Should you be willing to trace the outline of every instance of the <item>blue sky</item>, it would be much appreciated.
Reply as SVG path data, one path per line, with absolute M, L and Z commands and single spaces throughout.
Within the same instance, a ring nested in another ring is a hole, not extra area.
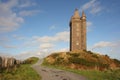
M 68 51 L 69 49 L 69 22 L 71 17 L 74 13 L 74 9 L 78 8 L 81 16 L 81 12 L 83 9 L 87 17 L 87 49 L 98 53 L 105 54 L 109 55 L 110 57 L 120 59 L 120 26 L 120 17 L 119 12 L 120 14 L 120 9 L 119 4 L 120 6 L 120 0 L 109 0 L 109 3 L 108 0 L 69 0 L 71 1 L 63 0 L 51 0 L 47 1 L 43 0 L 0 0 L 0 55 L 3 56 L 13 56 L 20 59 L 24 59 L 31 56 L 36 56 L 43 57 L 50 54 L 50 53 L 60 51 Z

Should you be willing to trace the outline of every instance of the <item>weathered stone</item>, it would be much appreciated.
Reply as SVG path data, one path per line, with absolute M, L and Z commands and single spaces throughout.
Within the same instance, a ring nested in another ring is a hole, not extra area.
M 8 71 L 12 71 L 11 70 L 15 68 L 13 67 L 16 67 L 22 63 L 22 61 L 18 60 L 14 59 L 16 58 L 8 57 L 0 57 L 0 72 L 4 70 Z
M 86 50 L 86 17 L 84 12 L 82 12 L 82 17 L 80 17 L 79 13 L 80 12 L 76 9 L 73 16 L 72 17 L 70 21 L 70 51 L 77 51 L 82 50 Z

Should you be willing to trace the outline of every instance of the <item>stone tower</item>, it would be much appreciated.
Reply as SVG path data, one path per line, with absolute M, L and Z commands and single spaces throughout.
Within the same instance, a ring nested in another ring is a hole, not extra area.
M 76 9 L 73 16 L 71 17 L 70 24 L 70 51 L 77 51 L 82 50 L 86 50 L 86 16 L 84 12 L 82 12 L 82 17 L 80 17 L 78 9 Z

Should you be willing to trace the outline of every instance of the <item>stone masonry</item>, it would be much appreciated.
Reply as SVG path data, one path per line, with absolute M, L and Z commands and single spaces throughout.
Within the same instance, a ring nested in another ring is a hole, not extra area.
M 71 17 L 70 24 L 70 51 L 77 51 L 82 50 L 86 50 L 86 16 L 83 10 L 82 15 L 82 17 L 80 17 L 78 9 L 76 9 L 73 16 Z

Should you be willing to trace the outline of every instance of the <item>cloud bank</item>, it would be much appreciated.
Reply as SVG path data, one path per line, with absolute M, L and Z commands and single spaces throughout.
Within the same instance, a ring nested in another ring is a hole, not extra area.
M 120 50 L 119 52 L 120 46 L 120 41 L 111 42 L 107 41 L 101 41 L 99 42 L 94 44 L 92 48 L 92 50 L 99 53 L 106 54 L 108 54 L 110 57 L 119 59 L 120 61 L 120 55 L 119 57 L 120 53 Z M 105 53 L 103 52 L 106 51 Z M 107 52 L 108 53 L 106 53 L 106 52 Z
M 32 1 L 26 0 L 8 0 L 4 2 L 1 2 L 0 5 L 0 33 L 12 32 L 13 31 L 17 30 L 20 26 L 21 24 L 25 22 L 23 15 L 24 16 L 30 16 L 34 14 L 39 13 L 39 10 L 31 10 L 27 11 L 29 10 L 25 10 L 22 8 L 26 8 L 24 7 L 29 8 L 32 6 L 34 6 L 37 4 L 30 2 Z
M 63 51 L 68 51 L 68 47 L 61 46 L 63 47 L 61 48 L 59 48 L 59 44 L 62 43 L 68 43 L 69 41 L 69 31 L 62 31 L 64 32 L 59 32 L 52 36 L 32 36 L 32 37 L 28 39 L 26 38 L 25 42 L 19 46 L 23 47 L 22 48 L 26 49 L 26 51 L 25 51 L 18 53 L 19 54 L 14 57 L 21 59 L 24 59 L 31 56 L 36 56 L 42 58 L 49 55 L 50 54 L 54 52 Z M 26 48 L 30 48 L 30 50 L 27 50 L 28 49 Z M 16 36 L 15 37 L 16 39 Z

